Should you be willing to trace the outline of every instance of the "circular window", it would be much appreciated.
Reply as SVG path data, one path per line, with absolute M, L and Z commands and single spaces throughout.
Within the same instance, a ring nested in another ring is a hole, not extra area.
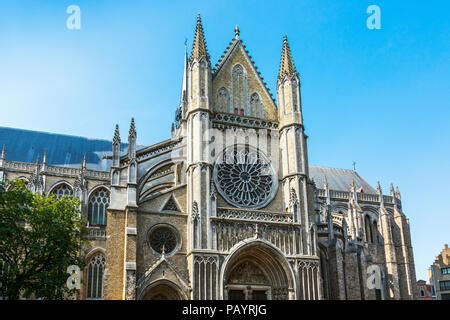
M 149 242 L 152 249 L 158 253 L 162 253 L 169 254 L 173 252 L 176 248 L 178 243 L 178 238 L 174 230 L 168 226 L 164 225 L 162 226 L 158 226 L 152 229 L 149 236 Z
M 227 202 L 238 207 L 249 208 L 260 208 L 266 205 L 272 200 L 275 195 L 277 187 L 277 176 L 268 158 L 262 152 L 250 147 L 242 145 L 235 145 L 224 150 L 224 152 L 220 155 L 216 161 L 214 169 L 214 178 L 217 189 Z

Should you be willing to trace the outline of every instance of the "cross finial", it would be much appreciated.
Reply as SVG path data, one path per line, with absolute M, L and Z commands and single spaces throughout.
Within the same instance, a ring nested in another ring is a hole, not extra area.
M 235 39 L 238 40 L 239 40 L 240 33 L 240 29 L 239 29 L 238 25 L 236 25 L 234 30 L 235 32 Z

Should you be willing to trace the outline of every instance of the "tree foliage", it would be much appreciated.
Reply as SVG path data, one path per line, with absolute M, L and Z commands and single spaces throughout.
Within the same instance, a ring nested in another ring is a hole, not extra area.
M 80 256 L 82 245 L 82 237 L 85 231 L 85 223 L 81 217 L 79 209 L 79 200 L 74 197 L 62 197 L 58 200 L 53 194 L 48 197 L 33 193 L 27 189 L 24 181 L 17 180 L 0 184 L 0 261 L 4 270 L 0 274 L 0 295 L 9 299 L 31 298 L 50 299 L 62 299 L 75 292 L 67 288 L 66 281 L 69 276 L 66 272 L 69 265 L 77 265 L 83 268 L 83 261 Z

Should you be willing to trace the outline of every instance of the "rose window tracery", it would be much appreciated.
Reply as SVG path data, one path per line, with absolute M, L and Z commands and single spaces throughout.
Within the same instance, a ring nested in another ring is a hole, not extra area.
M 173 252 L 176 248 L 178 243 L 178 239 L 173 229 L 169 227 L 164 225 L 165 226 L 159 226 L 152 230 L 149 236 L 149 241 L 151 248 L 155 251 L 160 254 L 164 251 L 165 254 L 169 254 Z
M 218 158 L 215 164 L 214 171 L 214 178 L 217 189 L 224 199 L 231 204 L 239 207 L 248 208 L 260 208 L 266 205 L 272 200 L 275 195 L 277 180 L 275 172 L 270 162 L 264 154 L 260 151 L 247 146 L 239 145 L 227 148 Z

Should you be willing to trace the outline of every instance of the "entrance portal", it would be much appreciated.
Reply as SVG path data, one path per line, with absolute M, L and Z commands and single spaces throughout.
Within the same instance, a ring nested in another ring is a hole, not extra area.
M 158 284 L 147 291 L 143 298 L 145 300 L 182 300 L 181 296 L 177 290 L 166 284 Z
M 280 300 L 289 299 L 289 291 L 293 289 L 292 279 L 288 263 L 282 254 L 268 244 L 261 241 L 256 241 L 245 245 L 236 251 L 230 258 L 225 268 L 224 277 L 224 299 L 235 300 Z

